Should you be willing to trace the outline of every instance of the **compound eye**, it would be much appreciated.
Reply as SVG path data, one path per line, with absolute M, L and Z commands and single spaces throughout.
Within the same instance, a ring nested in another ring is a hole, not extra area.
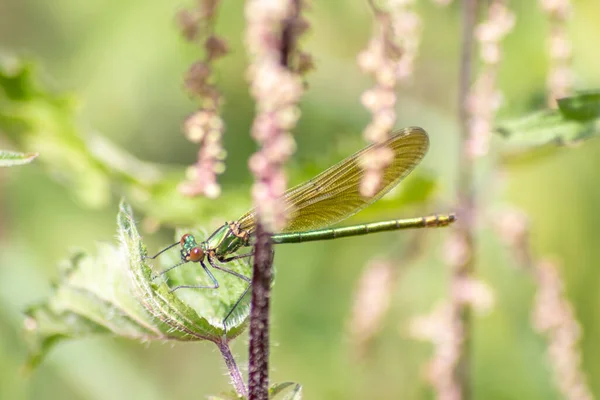
M 197 262 L 203 260 L 204 256 L 204 253 L 202 249 L 198 247 L 194 247 L 191 251 L 189 257 L 190 261 L 195 262 Z
M 183 235 L 180 240 L 180 244 L 183 245 L 184 245 L 184 244 L 189 236 L 191 235 L 187 233 Z

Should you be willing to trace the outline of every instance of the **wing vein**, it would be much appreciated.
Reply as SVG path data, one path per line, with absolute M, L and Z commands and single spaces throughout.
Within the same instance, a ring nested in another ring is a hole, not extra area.
M 398 184 L 403 178 L 407 176 L 422 159 L 427 151 L 429 143 L 428 136 L 422 128 L 411 127 L 395 131 L 383 145 L 391 149 L 395 153 L 392 163 L 384 169 L 382 182 L 379 190 L 372 198 L 364 198 L 359 191 L 361 178 L 364 174 L 359 162 L 363 155 L 376 149 L 377 145 L 371 145 L 350 156 L 324 171 L 311 180 L 289 189 L 283 196 L 287 204 L 288 220 L 287 226 L 281 232 L 290 232 L 303 231 L 322 228 L 336 223 L 354 214 L 381 197 Z M 252 234 L 255 228 L 256 218 L 255 210 L 251 210 L 239 219 L 240 227 Z

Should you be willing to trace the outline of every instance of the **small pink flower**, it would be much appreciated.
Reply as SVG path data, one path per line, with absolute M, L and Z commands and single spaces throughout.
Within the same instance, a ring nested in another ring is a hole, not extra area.
M 466 154 L 473 158 L 481 157 L 487 154 L 489 147 L 491 132 L 496 112 L 500 105 L 502 96 L 496 88 L 496 81 L 498 65 L 501 59 L 500 43 L 507 34 L 511 32 L 515 24 L 514 14 L 509 11 L 502 0 L 494 0 L 489 6 L 487 19 L 478 25 L 475 31 L 475 35 L 479 43 L 479 52 L 482 63 L 481 71 L 471 89 L 469 96 L 469 107 L 470 119 L 469 123 L 470 137 L 467 143 Z

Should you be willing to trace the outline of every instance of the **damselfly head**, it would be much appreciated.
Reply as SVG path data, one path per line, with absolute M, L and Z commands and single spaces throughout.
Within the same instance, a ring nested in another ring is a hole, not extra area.
M 203 260 L 205 256 L 204 250 L 200 247 L 192 234 L 186 233 L 180 238 L 182 260 L 185 261 L 197 262 Z

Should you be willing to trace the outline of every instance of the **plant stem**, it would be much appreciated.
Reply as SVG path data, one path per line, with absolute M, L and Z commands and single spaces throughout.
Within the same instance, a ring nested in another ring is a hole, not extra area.
M 281 35 L 280 64 L 284 67 L 290 69 L 290 56 L 296 45 L 296 39 L 295 24 L 299 16 L 300 10 L 300 0 L 289 0 L 292 8 L 291 14 L 283 23 Z
M 272 277 L 272 269 L 273 253 L 270 235 L 259 222 L 256 229 L 256 243 L 254 249 L 254 258 L 252 282 L 252 294 L 250 318 L 249 370 L 248 375 L 249 400 L 268 400 L 268 387 L 269 327 L 270 288 Z
M 217 345 L 219 348 L 227 366 L 232 382 L 237 394 L 240 396 L 247 396 L 247 389 L 244 383 L 243 377 L 232 354 L 226 339 L 217 343 Z
M 458 220 L 458 235 L 467 255 L 461 263 L 455 266 L 453 273 L 452 284 L 453 288 L 462 287 L 461 283 L 473 273 L 474 265 L 474 238 L 473 231 L 475 215 L 475 198 L 473 188 L 473 159 L 466 151 L 470 137 L 468 99 L 472 78 L 473 39 L 477 13 L 478 0 L 463 0 L 463 24 L 460 66 L 460 78 L 458 100 L 458 116 L 461 134 L 459 156 L 458 201 L 461 216 Z M 470 305 L 456 298 L 459 294 L 456 288 L 452 291 L 456 331 L 462 335 L 462 342 L 456 367 L 454 371 L 454 380 L 460 390 L 460 397 L 464 400 L 470 399 L 470 367 L 472 323 Z
M 249 368 L 248 377 L 249 400 L 268 400 L 269 381 L 268 377 L 269 367 L 269 330 L 270 326 L 269 317 L 272 275 L 273 247 L 270 233 L 266 231 L 259 217 L 255 233 L 257 239 L 254 248 L 254 258 L 252 282 L 252 295 L 250 317 Z M 279 63 L 286 69 L 290 70 L 290 58 L 296 44 L 296 30 L 301 4 L 300 0 L 290 0 L 292 11 L 289 17 L 281 21 L 281 39 L 279 51 Z

